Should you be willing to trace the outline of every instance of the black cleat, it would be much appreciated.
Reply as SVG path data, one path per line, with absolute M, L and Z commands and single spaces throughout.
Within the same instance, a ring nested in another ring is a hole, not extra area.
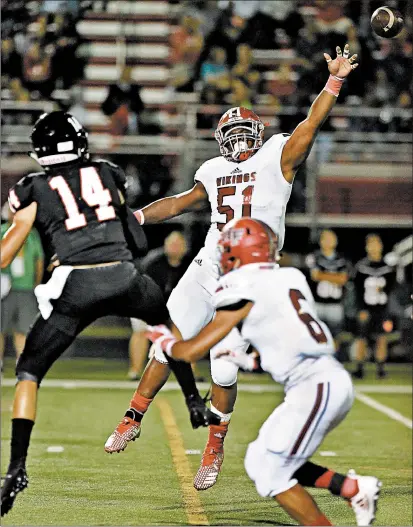
M 359 369 L 351 373 L 352 377 L 358 379 L 363 379 L 365 375 L 364 370 Z
M 377 378 L 379 379 L 383 379 L 387 377 L 388 375 L 387 371 L 386 371 L 383 369 L 378 369 L 377 372 Z
M 9 470 L 4 479 L 1 491 L 1 516 L 6 515 L 12 508 L 17 494 L 28 487 L 28 479 L 25 467 L 21 465 L 13 469 Z
M 220 417 L 210 410 L 206 405 L 206 401 L 199 395 L 192 395 L 186 398 L 186 403 L 189 410 L 191 424 L 194 430 L 200 427 L 206 427 L 212 424 L 220 424 Z

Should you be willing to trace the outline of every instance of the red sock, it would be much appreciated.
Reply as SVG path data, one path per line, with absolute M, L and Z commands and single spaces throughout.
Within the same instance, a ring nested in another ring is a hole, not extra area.
M 131 401 L 130 402 L 130 407 L 137 412 L 143 416 L 147 410 L 153 399 L 150 399 L 143 396 L 136 391 Z M 136 421 L 140 422 L 139 415 L 135 417 Z
M 328 489 L 335 471 L 329 470 L 328 470 L 318 478 L 315 482 L 315 487 L 317 488 L 321 488 Z
M 358 493 L 359 491 L 357 480 L 353 479 L 346 476 L 340 490 L 340 496 L 347 499 L 350 499 Z M 315 487 L 318 488 L 330 489 L 330 485 L 335 472 L 331 470 L 327 470 L 324 474 L 317 479 L 315 483 Z
M 225 422 L 218 425 L 209 425 L 209 435 L 207 443 L 207 447 L 213 448 L 214 450 L 221 451 L 223 447 L 224 440 L 228 430 L 229 422 Z
M 359 491 L 358 483 L 357 480 L 349 477 L 346 477 L 342 486 L 340 495 L 344 498 L 349 499 L 350 499 L 356 495 Z

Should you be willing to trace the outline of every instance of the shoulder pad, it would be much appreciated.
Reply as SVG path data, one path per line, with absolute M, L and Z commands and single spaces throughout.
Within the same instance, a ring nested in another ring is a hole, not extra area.
M 119 166 L 112 162 L 108 160 L 101 158 L 97 158 L 99 159 L 93 159 L 92 162 L 93 163 L 105 164 L 110 166 L 112 168 L 121 170 L 121 168 Z
M 216 309 L 235 304 L 242 301 L 254 301 L 253 295 L 251 291 L 251 284 L 243 277 L 233 278 L 228 275 L 221 279 L 213 297 L 213 302 Z
M 33 173 L 26 176 L 19 180 L 17 184 L 12 187 L 9 193 L 9 206 L 13 213 L 25 208 L 30 205 L 33 201 L 33 187 L 36 181 L 40 178 L 46 176 L 45 172 L 39 172 L 37 173 Z

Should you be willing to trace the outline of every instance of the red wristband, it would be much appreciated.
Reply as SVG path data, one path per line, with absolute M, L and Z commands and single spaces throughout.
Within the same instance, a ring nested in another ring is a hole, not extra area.
M 344 78 L 337 77 L 333 75 L 330 75 L 328 80 L 324 88 L 324 90 L 333 95 L 336 97 L 338 97 L 341 88 L 344 80 Z

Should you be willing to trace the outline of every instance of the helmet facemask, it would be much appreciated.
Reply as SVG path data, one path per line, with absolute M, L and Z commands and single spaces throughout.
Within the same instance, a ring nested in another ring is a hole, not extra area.
M 221 154 L 226 160 L 234 162 L 240 162 L 244 161 L 253 155 L 263 145 L 263 136 L 264 126 L 262 122 L 249 120 L 242 120 L 223 125 L 215 131 L 215 137 L 220 147 Z M 233 131 L 234 129 L 238 131 L 235 134 Z

